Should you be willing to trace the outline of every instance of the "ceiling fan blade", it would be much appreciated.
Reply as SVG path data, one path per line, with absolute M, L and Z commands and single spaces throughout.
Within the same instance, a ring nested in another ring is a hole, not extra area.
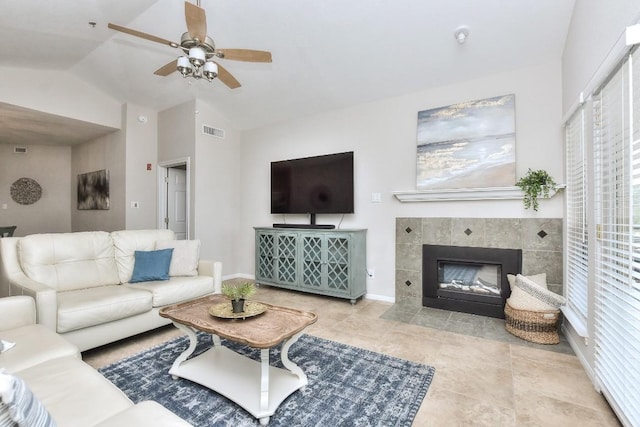
M 220 57 L 225 59 L 249 62 L 272 62 L 272 57 L 270 52 L 266 51 L 255 50 L 245 49 L 216 49 L 216 51 L 220 56 Z
M 216 62 L 218 69 L 218 79 L 221 81 L 231 89 L 239 88 L 241 85 L 223 66 Z
M 177 69 L 177 59 L 176 59 L 163 66 L 154 72 L 155 75 L 162 76 L 166 76 L 176 71 Z
M 108 28 L 118 31 L 141 38 L 151 41 L 167 45 L 173 47 L 178 47 L 178 44 L 174 42 L 155 36 L 142 32 L 124 27 L 114 24 L 108 22 Z
M 205 41 L 207 34 L 206 15 L 204 9 L 185 0 L 185 15 L 186 23 L 189 35 L 194 39 L 198 39 L 200 42 Z

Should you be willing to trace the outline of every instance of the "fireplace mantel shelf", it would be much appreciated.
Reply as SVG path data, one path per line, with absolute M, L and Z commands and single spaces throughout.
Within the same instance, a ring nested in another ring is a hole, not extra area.
M 453 189 L 431 190 L 398 191 L 391 193 L 401 202 L 422 202 L 445 201 L 489 200 L 515 200 L 524 198 L 524 193 L 518 186 L 512 187 L 498 187 L 476 188 Z M 563 189 L 567 186 L 563 184 L 557 186 L 557 190 L 549 194 L 549 198 L 553 197 L 559 190 Z

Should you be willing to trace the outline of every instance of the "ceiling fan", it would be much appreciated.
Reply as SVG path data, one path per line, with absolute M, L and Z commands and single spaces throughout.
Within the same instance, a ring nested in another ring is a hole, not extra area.
M 241 86 L 237 79 L 232 75 L 221 65 L 212 59 L 225 59 L 249 62 L 272 62 L 271 52 L 266 51 L 243 49 L 217 49 L 214 42 L 207 34 L 206 14 L 204 9 L 200 7 L 200 0 L 196 0 L 198 5 L 185 1 L 185 15 L 187 31 L 182 35 L 179 43 L 168 40 L 142 32 L 117 25 L 112 23 L 108 23 L 108 28 L 182 50 L 184 55 L 156 70 L 153 74 L 161 76 L 167 76 L 175 71 L 179 71 L 184 77 L 204 78 L 210 82 L 217 77 L 230 88 L 234 89 Z

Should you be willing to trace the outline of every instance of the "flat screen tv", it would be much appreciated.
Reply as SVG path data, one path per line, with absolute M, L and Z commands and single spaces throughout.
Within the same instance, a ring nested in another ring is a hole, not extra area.
M 340 153 L 272 162 L 271 167 L 271 214 L 312 214 L 312 225 L 315 221 L 315 214 L 341 214 L 354 212 L 354 185 L 353 152 Z

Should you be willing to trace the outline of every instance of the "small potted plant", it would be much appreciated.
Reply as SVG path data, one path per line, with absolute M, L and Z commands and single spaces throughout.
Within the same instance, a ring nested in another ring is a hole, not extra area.
M 537 198 L 540 196 L 547 198 L 549 197 L 549 193 L 555 191 L 557 188 L 557 184 L 547 172 L 543 170 L 535 170 L 528 169 L 528 173 L 515 184 L 522 189 L 525 194 L 523 200 L 525 209 L 533 208 L 534 212 L 538 210 L 539 204 Z
M 240 313 L 244 311 L 244 306 L 245 300 L 255 294 L 256 290 L 254 283 L 250 282 L 245 282 L 239 285 L 231 285 L 223 284 L 222 289 L 222 294 L 231 300 L 232 308 L 233 313 Z

